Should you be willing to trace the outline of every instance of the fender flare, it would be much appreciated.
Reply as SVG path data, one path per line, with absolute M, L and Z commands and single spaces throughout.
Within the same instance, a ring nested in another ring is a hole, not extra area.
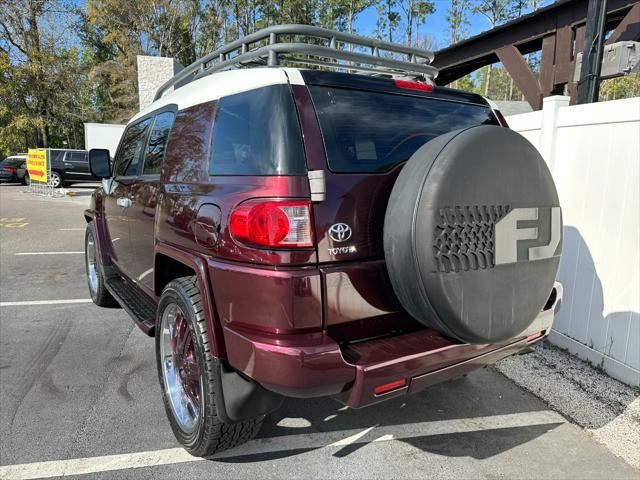
M 96 248 L 103 268 L 107 276 L 111 275 L 112 271 L 112 264 L 110 255 L 109 240 L 106 233 L 107 229 L 103 209 L 103 198 L 102 191 L 96 190 L 92 196 L 90 208 L 84 210 L 84 217 L 87 223 L 93 222 L 96 233 Z
M 216 406 L 219 415 L 226 423 L 234 423 L 260 417 L 273 411 L 281 405 L 283 400 L 283 396 L 267 390 L 256 382 L 241 375 L 229 366 L 226 360 L 226 351 L 223 334 L 215 306 L 215 302 L 210 286 L 206 259 L 166 243 L 157 243 L 155 249 L 155 255 L 162 254 L 190 268 L 195 272 L 201 296 L 211 351 L 217 365 L 216 380 L 214 385 L 217 399 Z
M 222 329 L 215 306 L 215 302 L 210 287 L 208 270 L 206 260 L 199 256 L 176 247 L 165 243 L 157 243 L 154 250 L 154 270 L 155 268 L 155 258 L 160 254 L 168 257 L 192 269 L 195 273 L 202 300 L 208 335 L 213 355 L 219 358 L 226 358 L 226 351 Z

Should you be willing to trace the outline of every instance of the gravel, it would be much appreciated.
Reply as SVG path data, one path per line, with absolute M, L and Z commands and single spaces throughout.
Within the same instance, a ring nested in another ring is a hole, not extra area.
M 595 439 L 635 468 L 640 469 L 640 404 L 639 391 L 607 376 L 604 372 L 568 353 L 546 342 L 532 348 L 531 352 L 506 358 L 496 365 L 497 370 L 516 383 L 545 401 L 551 407 L 588 431 Z

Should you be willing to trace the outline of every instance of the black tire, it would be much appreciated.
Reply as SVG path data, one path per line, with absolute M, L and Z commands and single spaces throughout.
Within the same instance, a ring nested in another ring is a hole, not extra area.
M 30 185 L 30 178 L 28 174 L 25 174 L 22 179 L 21 181 L 23 185 L 27 186 Z
M 217 410 L 215 390 L 217 379 L 216 371 L 217 365 L 214 357 L 211 353 L 201 298 L 195 276 L 176 278 L 164 288 L 158 307 L 156 335 L 156 357 L 159 377 L 166 413 L 175 436 L 184 448 L 194 456 L 206 457 L 246 442 L 256 436 L 262 424 L 264 416 L 236 423 L 226 423 L 220 417 Z M 171 304 L 177 304 L 182 311 L 191 334 L 201 380 L 202 390 L 201 410 L 195 429 L 190 433 L 183 430 L 175 417 L 167 390 L 162 362 L 160 345 L 163 335 L 162 317 L 164 312 Z
M 385 215 L 384 234 L 385 258 L 393 289 L 405 310 L 421 323 L 461 342 L 483 344 L 504 341 L 522 334 L 540 312 L 551 294 L 559 265 L 562 246 L 562 223 L 558 195 L 549 169 L 537 150 L 524 137 L 509 129 L 496 126 L 483 125 L 448 133 L 435 138 L 416 151 L 402 170 L 394 185 Z
M 85 267 L 87 278 L 88 286 L 92 300 L 97 305 L 103 307 L 112 307 L 117 305 L 116 301 L 107 289 L 105 283 L 103 270 L 97 250 L 97 245 L 95 241 L 96 235 L 95 227 L 93 222 L 89 222 L 86 229 L 85 236 Z M 90 256 L 91 242 L 93 242 L 93 246 L 95 253 L 95 279 L 96 283 L 92 287 Z
M 65 182 L 63 177 L 60 173 L 56 171 L 52 171 L 49 179 L 49 183 L 54 187 L 52 188 L 61 188 L 63 187 Z

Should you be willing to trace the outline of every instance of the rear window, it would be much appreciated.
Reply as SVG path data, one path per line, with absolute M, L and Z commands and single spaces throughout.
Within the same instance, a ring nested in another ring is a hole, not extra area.
M 16 157 L 8 157 L 0 163 L 1 164 L 7 166 L 19 166 L 24 163 L 26 162 L 26 158 Z
M 316 86 L 309 86 L 319 120 L 325 145 L 329 167 L 332 171 L 340 173 L 383 172 L 406 160 L 427 141 L 446 132 L 481 124 L 497 124 L 489 107 L 431 99 L 421 97 Z
M 307 173 L 300 129 L 292 96 L 288 85 L 272 85 L 219 99 L 213 133 L 212 152 L 209 167 L 209 175 L 294 175 Z

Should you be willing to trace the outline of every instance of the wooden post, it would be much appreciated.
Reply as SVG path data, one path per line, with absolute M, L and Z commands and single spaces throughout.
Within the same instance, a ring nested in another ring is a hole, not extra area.
M 617 27 L 612 33 L 605 43 L 607 45 L 620 41 L 638 41 L 640 38 L 640 3 L 636 3 L 629 11 Z
M 542 94 L 543 97 L 551 96 L 554 86 L 554 77 L 556 49 L 556 40 L 557 36 L 554 32 L 552 35 L 545 36 L 542 41 L 540 72 L 539 80 Z
M 584 47 L 585 33 L 586 25 L 582 25 L 577 27 L 575 33 L 575 48 L 572 56 L 572 60 L 570 66 L 570 77 L 568 85 L 568 90 L 570 97 L 570 105 L 575 105 L 577 102 L 577 83 L 573 81 L 573 76 L 575 69 L 575 64 L 578 53 L 579 52 L 583 51 Z
M 530 67 L 516 47 L 512 45 L 508 45 L 494 51 L 523 94 L 527 101 L 534 110 L 540 110 L 542 106 L 542 92 L 539 84 Z

